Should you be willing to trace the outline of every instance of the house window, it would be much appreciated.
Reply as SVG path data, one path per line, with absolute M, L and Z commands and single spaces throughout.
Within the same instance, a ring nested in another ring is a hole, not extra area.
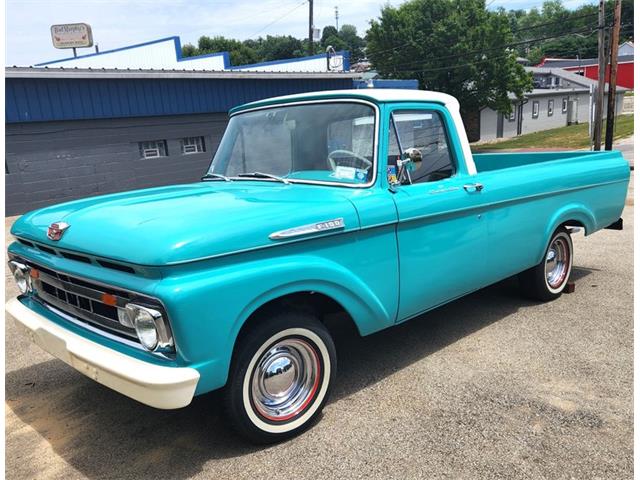
M 568 108 L 568 98 L 563 98 L 562 101 L 562 113 L 566 113 Z
M 166 140 L 155 140 L 153 141 L 149 141 L 139 142 L 139 149 L 141 158 L 155 158 L 167 156 L 167 147 Z
M 539 112 L 539 101 L 533 101 L 532 104 L 532 118 L 538 118 Z
M 181 148 L 182 154 L 190 154 L 201 153 L 205 151 L 204 137 L 200 136 L 198 137 L 186 137 L 181 139 Z
M 507 117 L 509 122 L 514 122 L 516 118 L 515 106 L 513 105 L 512 104 L 511 111 Z
M 549 100 L 548 103 L 548 116 L 552 116 L 553 115 L 554 107 L 554 100 Z

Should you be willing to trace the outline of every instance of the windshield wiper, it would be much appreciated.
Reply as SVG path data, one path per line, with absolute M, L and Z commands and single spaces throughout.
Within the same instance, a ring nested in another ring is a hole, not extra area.
M 213 173 L 208 173 L 201 178 L 202 181 L 211 180 L 223 180 L 227 182 L 231 181 L 232 180 L 228 177 L 221 174 Z
M 282 182 L 286 184 L 290 184 L 290 181 L 285 178 L 275 175 L 266 173 L 258 172 L 251 172 L 249 173 L 241 173 L 236 176 L 239 177 L 243 177 L 264 178 L 273 179 Z

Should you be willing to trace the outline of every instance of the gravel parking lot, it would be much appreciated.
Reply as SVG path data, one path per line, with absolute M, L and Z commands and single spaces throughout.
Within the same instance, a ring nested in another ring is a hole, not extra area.
M 633 474 L 633 202 L 631 195 L 624 213 L 625 231 L 601 231 L 590 237 L 575 236 L 574 292 L 548 304 L 536 304 L 520 298 L 514 279 L 499 283 L 398 327 L 364 338 L 336 325 L 339 365 L 336 389 L 320 423 L 299 438 L 266 449 L 247 445 L 224 425 L 217 393 L 197 398 L 189 407 L 176 411 L 159 411 L 136 403 L 88 379 L 20 337 L 11 323 L 6 324 L 6 475 L 8 479 L 138 478 L 249 478 L 503 478 L 507 479 L 556 478 L 631 478 Z M 6 296 L 16 295 L 12 281 L 7 281 Z

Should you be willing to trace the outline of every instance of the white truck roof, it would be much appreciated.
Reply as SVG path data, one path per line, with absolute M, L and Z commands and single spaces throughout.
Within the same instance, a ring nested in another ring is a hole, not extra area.
M 439 103 L 445 105 L 451 109 L 459 110 L 459 104 L 456 98 L 450 95 L 440 92 L 420 90 L 398 89 L 389 89 L 363 88 L 361 89 L 353 89 L 333 90 L 310 92 L 274 97 L 267 99 L 270 103 L 280 100 L 286 101 L 297 100 L 305 100 L 309 98 L 340 96 L 354 96 L 368 98 L 377 102 L 408 101 L 431 102 Z M 264 99 L 243 105 L 245 107 L 257 103 L 263 103 Z

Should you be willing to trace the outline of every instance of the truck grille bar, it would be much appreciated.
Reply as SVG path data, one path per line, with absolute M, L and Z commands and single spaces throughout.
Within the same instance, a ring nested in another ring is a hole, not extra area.
M 32 281 L 36 297 L 44 303 L 52 306 L 83 322 L 98 328 L 139 343 L 135 330 L 124 326 L 118 320 L 118 307 L 123 308 L 131 301 L 131 295 L 123 291 L 112 289 L 43 267 L 32 262 L 27 262 L 32 268 Z

